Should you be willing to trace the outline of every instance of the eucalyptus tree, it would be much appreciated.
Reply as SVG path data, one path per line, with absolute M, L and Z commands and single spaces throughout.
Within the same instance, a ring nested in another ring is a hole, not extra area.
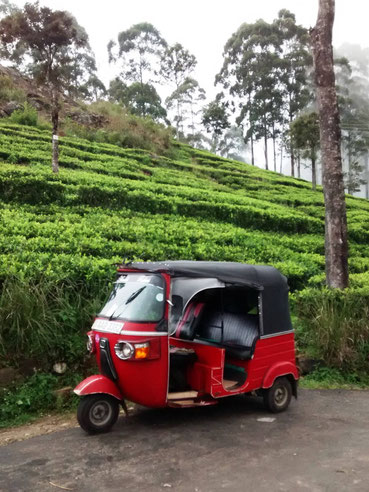
M 0 41 L 7 59 L 22 64 L 27 72 L 31 74 L 38 83 L 46 86 L 49 91 L 51 103 L 52 137 L 53 148 L 52 157 L 52 169 L 56 174 L 59 169 L 58 129 L 59 125 L 60 93 L 66 90 L 70 81 L 70 68 L 73 63 L 73 55 L 89 48 L 87 34 L 77 23 L 73 16 L 64 11 L 54 11 L 46 7 L 41 7 L 38 2 L 34 3 L 26 3 L 23 9 L 18 9 L 1 19 L 0 24 Z
M 120 104 L 127 108 L 131 113 L 143 117 L 150 116 L 153 120 L 166 122 L 167 113 L 161 103 L 161 99 L 155 88 L 152 84 L 146 83 L 142 85 L 137 82 L 127 85 L 118 77 L 110 82 L 109 92 L 109 96 L 111 100 Z
M 101 99 L 105 98 L 108 92 L 104 84 L 95 73 L 91 73 L 87 80 L 80 86 L 78 90 L 81 96 L 85 99 L 91 101 L 97 101 Z
M 345 186 L 349 195 L 359 191 L 362 185 L 367 183 L 367 177 L 363 177 L 364 165 L 369 149 L 369 102 L 368 98 L 369 84 L 365 66 L 350 60 L 345 57 L 340 57 L 335 59 L 335 73 L 342 132 L 342 157 L 347 170 L 344 174 Z
M 111 40 L 108 45 L 109 62 L 119 63 L 121 66 L 121 77 L 124 81 L 140 83 L 142 87 L 146 83 L 152 83 L 154 78 L 158 75 L 157 67 L 167 46 L 166 42 L 163 38 L 158 30 L 150 23 L 140 23 L 132 26 L 128 29 L 119 33 L 116 41 Z
M 177 136 L 184 136 L 185 132 L 185 126 L 187 126 L 190 134 L 196 134 L 197 125 L 197 118 L 201 111 L 198 108 L 200 103 L 205 100 L 206 96 L 205 91 L 196 80 L 188 76 L 183 82 L 166 100 L 166 104 L 168 109 L 175 107 L 177 108 L 177 112 L 174 117 L 174 121 L 176 128 Z M 185 124 L 189 119 L 189 123 Z
M 316 166 L 320 143 L 319 119 L 316 112 L 302 114 L 293 121 L 290 125 L 290 140 L 295 150 L 299 152 L 299 154 L 302 158 L 310 160 L 312 173 L 312 187 L 315 191 L 317 182 L 316 175 Z
M 178 137 L 181 130 L 183 135 L 183 127 L 185 116 L 183 113 L 183 104 L 187 103 L 191 105 L 192 122 L 193 124 L 195 110 L 194 105 L 195 99 L 201 100 L 204 93 L 203 89 L 199 88 L 198 84 L 191 76 L 197 64 L 196 58 L 178 42 L 172 46 L 168 46 L 162 54 L 159 74 L 164 82 L 173 87 L 173 90 L 166 100 L 168 110 L 175 109 L 174 120 Z M 192 134 L 196 130 L 192 128 Z M 198 89 L 198 95 L 195 94 Z
M 319 0 L 319 8 L 317 22 L 311 32 L 316 90 L 320 124 L 320 135 L 323 175 L 323 187 L 325 206 L 325 260 L 326 282 L 329 287 L 345 289 L 349 284 L 347 220 L 341 154 L 341 142 L 340 117 L 335 82 L 333 59 L 332 34 L 335 11 L 335 0 Z
M 251 153 L 254 154 L 254 142 L 263 139 L 264 143 L 265 166 L 268 170 L 268 140 L 272 134 L 276 136 L 276 126 L 281 118 L 280 90 L 278 83 L 280 72 L 280 55 L 281 51 L 279 33 L 276 25 L 267 23 L 261 19 L 253 24 L 243 23 L 227 42 L 224 49 L 224 61 L 222 69 L 216 78 L 216 83 L 221 83 L 237 101 L 236 105 L 236 120 L 238 124 L 247 128 L 245 137 L 251 144 Z
M 230 128 L 229 117 L 226 103 L 221 99 L 221 95 L 217 95 L 217 97 L 206 106 L 203 111 L 202 122 L 207 132 L 211 134 L 212 137 L 211 148 L 212 151 L 217 152 L 219 144 L 220 139 L 222 135 L 226 129 Z
M 278 86 L 280 87 L 287 124 L 291 124 L 300 111 L 304 109 L 308 103 L 312 101 L 313 97 L 309 74 L 309 68 L 312 67 L 312 57 L 310 47 L 310 42 L 308 30 L 301 25 L 297 25 L 295 15 L 286 9 L 282 9 L 278 14 L 278 17 L 273 22 L 279 37 L 280 48 L 279 71 L 279 75 Z M 289 142 L 289 151 L 291 162 L 291 175 L 295 176 L 295 154 L 293 142 Z
M 111 40 L 108 45 L 109 62 L 119 64 L 121 68 L 121 72 L 119 78 L 122 83 L 127 96 L 131 99 L 130 105 L 130 110 L 144 116 L 150 111 L 157 116 L 160 104 L 160 99 L 153 84 L 158 81 L 160 63 L 164 52 L 167 47 L 167 43 L 158 30 L 150 23 L 145 22 L 133 25 L 128 29 L 119 33 L 116 41 Z M 129 84 L 133 85 L 128 89 Z

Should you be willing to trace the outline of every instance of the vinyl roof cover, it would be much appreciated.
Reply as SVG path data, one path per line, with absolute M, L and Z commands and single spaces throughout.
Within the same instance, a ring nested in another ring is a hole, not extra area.
M 164 261 L 162 262 L 137 262 L 126 265 L 130 268 L 152 272 L 167 272 L 174 276 L 181 276 L 215 278 L 226 283 L 248 286 L 263 290 L 269 287 L 274 288 L 278 287 L 284 290 L 288 290 L 287 279 L 276 268 L 269 266 L 253 265 L 231 262 L 199 261 Z
M 267 266 L 261 266 L 229 262 L 185 261 L 167 261 L 165 262 L 131 263 L 124 266 L 131 268 L 148 272 L 166 272 L 175 277 L 177 276 L 197 278 L 215 278 L 222 282 L 235 285 L 249 287 L 260 290 L 262 294 L 262 302 L 259 306 L 260 323 L 261 335 L 266 336 L 291 331 L 292 327 L 289 310 L 288 295 L 289 290 L 286 277 L 273 267 Z

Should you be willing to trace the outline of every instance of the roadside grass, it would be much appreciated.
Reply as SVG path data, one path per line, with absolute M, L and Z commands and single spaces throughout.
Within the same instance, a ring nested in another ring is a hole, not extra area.
M 306 389 L 346 389 L 369 390 L 369 374 L 366 372 L 345 372 L 335 368 L 319 367 L 309 374 L 300 378 L 299 385 L 300 387 Z
M 36 373 L 21 383 L 0 391 L 0 429 L 21 425 L 32 421 L 49 413 L 61 413 L 77 408 L 78 402 L 78 397 L 72 393 L 66 398 L 59 398 L 53 391 L 63 387 L 69 386 L 73 387 L 79 383 L 83 378 L 83 374 L 70 371 L 61 376 L 48 373 Z

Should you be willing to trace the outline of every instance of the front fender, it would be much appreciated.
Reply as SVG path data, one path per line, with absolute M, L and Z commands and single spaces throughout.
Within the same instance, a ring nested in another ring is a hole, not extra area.
M 74 388 L 74 392 L 79 396 L 83 396 L 93 394 L 107 394 L 112 396 L 121 401 L 123 400 L 123 396 L 121 392 L 115 383 L 111 380 L 105 376 L 101 375 L 94 375 L 87 378 L 80 383 Z
M 266 389 L 271 387 L 274 383 L 275 379 L 281 376 L 292 375 L 295 381 L 298 380 L 298 371 L 296 365 L 291 362 L 279 362 L 281 363 L 274 364 L 267 372 L 264 378 L 262 388 Z

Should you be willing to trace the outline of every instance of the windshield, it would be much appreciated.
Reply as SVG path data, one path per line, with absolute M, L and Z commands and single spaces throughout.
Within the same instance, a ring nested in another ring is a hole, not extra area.
M 137 273 L 121 274 L 115 283 L 107 302 L 101 311 L 99 315 L 112 319 L 121 319 L 126 321 L 139 322 L 156 322 L 160 321 L 163 315 L 165 301 L 164 296 L 164 279 L 159 275 Z

